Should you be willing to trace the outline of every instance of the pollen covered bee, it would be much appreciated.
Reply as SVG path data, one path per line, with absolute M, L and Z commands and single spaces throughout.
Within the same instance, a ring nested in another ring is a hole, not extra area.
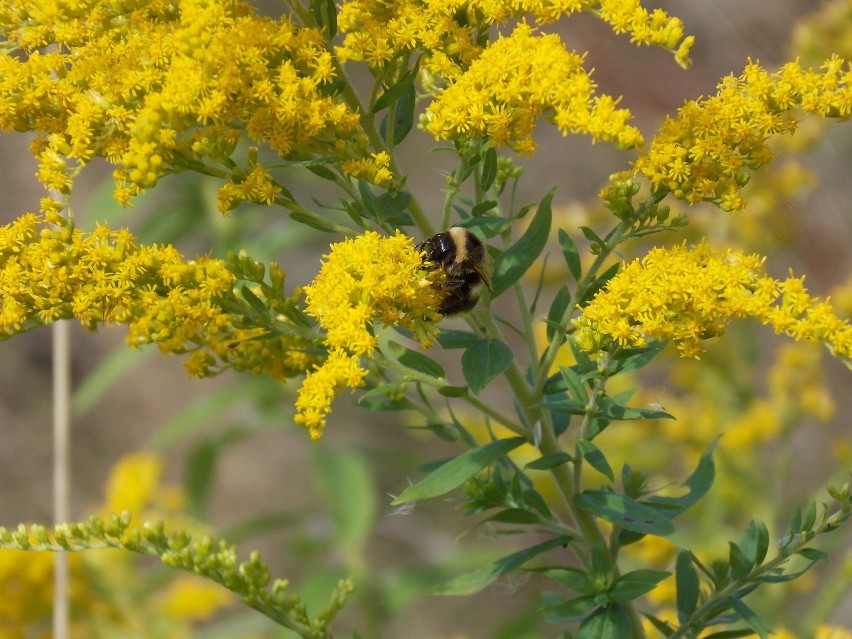
M 493 293 L 491 278 L 493 267 L 491 259 L 484 244 L 469 230 L 459 227 L 453 227 L 422 242 L 417 248 L 423 255 L 424 268 L 429 271 L 443 269 L 444 278 L 432 284 L 443 293 L 438 310 L 442 315 L 447 316 L 469 311 L 478 303 L 484 285 Z

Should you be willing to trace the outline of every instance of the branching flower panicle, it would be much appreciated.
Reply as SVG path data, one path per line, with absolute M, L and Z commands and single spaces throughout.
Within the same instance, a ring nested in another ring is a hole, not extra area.
M 358 114 L 327 89 L 335 78 L 333 63 L 320 31 L 294 25 L 287 16 L 277 20 L 257 16 L 250 5 L 237 1 L 185 0 L 169 3 L 111 3 L 98 0 L 70 3 L 59 0 L 25 1 L 0 10 L 0 45 L 22 51 L 26 57 L 0 56 L 0 129 L 36 132 L 33 150 L 39 162 L 39 177 L 46 187 L 67 193 L 74 170 L 98 155 L 115 165 L 116 199 L 125 204 L 140 191 L 152 187 L 162 176 L 189 168 L 226 177 L 235 169 L 230 159 L 243 129 L 253 141 L 265 143 L 281 156 L 303 156 L 313 153 L 351 159 L 359 123 Z M 222 201 L 231 207 L 234 198 L 268 202 L 269 186 L 250 185 L 241 192 L 231 186 Z M 244 171 L 250 183 L 261 177 Z M 53 44 L 61 45 L 44 53 L 40 50 Z M 243 181 L 231 176 L 230 183 Z
M 532 135 L 538 119 L 546 112 L 552 113 L 552 119 L 562 133 L 587 133 L 598 139 L 610 141 L 624 148 L 642 146 L 643 140 L 638 129 L 626 123 L 633 117 L 627 109 L 616 109 L 617 100 L 607 95 L 594 96 L 595 86 L 583 65 L 583 56 L 568 51 L 557 35 L 536 35 L 528 24 L 520 24 L 509 36 L 500 38 L 486 49 L 478 60 L 439 96 L 427 110 L 425 128 L 437 138 L 461 140 L 487 136 L 498 146 L 509 146 L 519 153 L 532 153 L 535 147 Z
M 684 245 L 672 249 L 654 248 L 642 259 L 628 263 L 587 306 L 576 323 L 576 341 L 585 351 L 594 352 L 616 345 L 620 347 L 642 347 L 651 339 L 672 341 L 684 356 L 698 357 L 702 351 L 701 341 L 724 333 L 727 324 L 735 318 L 752 317 L 797 340 L 822 340 L 839 358 L 852 358 L 852 325 L 836 316 L 828 303 L 808 295 L 801 278 L 773 279 L 765 274 L 762 257 L 731 250 L 717 255 L 706 243 L 690 248 Z
M 775 73 L 770 73 L 754 62 L 749 63 L 740 77 L 729 76 L 719 84 L 717 94 L 707 99 L 689 101 L 679 109 L 676 119 L 668 118 L 644 155 L 636 160 L 635 169 L 649 178 L 655 185 L 690 203 L 704 200 L 718 204 L 723 210 L 736 211 L 746 206 L 741 192 L 749 177 L 749 172 L 767 164 L 774 157 L 768 143 L 774 135 L 794 132 L 798 123 L 795 111 L 844 120 L 852 116 L 852 70 L 847 62 L 836 56 L 823 63 L 820 71 L 802 67 L 796 62 L 788 63 Z
M 84 233 L 58 217 L 51 218 L 61 225 L 52 228 L 35 214 L 26 214 L 0 229 L 0 337 L 5 338 L 60 319 L 76 318 L 91 331 L 102 325 L 125 324 L 128 328 L 127 343 L 135 347 L 154 342 L 165 353 L 190 354 L 185 365 L 191 375 L 203 378 L 226 367 L 266 374 L 281 380 L 303 371 L 315 361 L 303 354 L 312 343 L 290 334 L 267 340 L 252 340 L 264 330 L 239 328 L 240 317 L 229 310 L 240 305 L 234 290 L 236 278 L 223 261 L 203 256 L 187 262 L 173 246 L 140 245 L 127 229 L 115 231 L 102 224 L 90 233 Z
M 418 50 L 425 51 L 423 66 L 429 73 L 451 80 L 456 79 L 482 52 L 484 44 L 483 34 L 489 25 L 506 23 L 512 20 L 527 17 L 539 24 L 553 23 L 564 16 L 583 11 L 595 15 L 611 25 L 615 33 L 629 33 L 632 42 L 662 47 L 673 52 L 678 63 L 687 68 L 690 64 L 688 54 L 694 40 L 691 36 L 684 37 L 682 21 L 658 9 L 650 11 L 640 5 L 639 0 L 572 0 L 557 2 L 550 0 L 459 0 L 437 1 L 405 0 L 394 2 L 379 0 L 351 0 L 343 3 L 338 20 L 339 26 L 346 35 L 338 53 L 342 59 L 364 61 L 377 70 L 394 60 Z
M 376 322 L 386 326 L 397 325 L 409 329 L 424 347 L 428 346 L 437 332 L 433 322 L 439 318 L 435 293 L 422 276 L 422 259 L 410 239 L 398 231 L 394 236 L 384 237 L 374 231 L 333 245 L 312 285 L 305 287 L 307 303 L 306 312 L 315 318 L 326 333 L 325 343 L 329 350 L 329 358 L 308 374 L 299 392 L 295 422 L 305 425 L 314 439 L 321 437 L 332 401 L 342 388 L 360 388 L 368 371 L 358 364 L 361 357 L 371 357 L 378 342 L 372 330 Z

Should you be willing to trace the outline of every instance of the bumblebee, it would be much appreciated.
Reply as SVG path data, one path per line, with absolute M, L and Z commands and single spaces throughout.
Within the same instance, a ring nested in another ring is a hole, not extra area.
M 443 316 L 453 315 L 469 311 L 478 303 L 484 285 L 493 293 L 491 278 L 493 270 L 492 260 L 484 244 L 469 230 L 459 227 L 453 227 L 422 242 L 417 248 L 423 255 L 424 268 L 429 271 L 442 269 L 445 277 L 433 285 L 444 293 L 438 309 Z

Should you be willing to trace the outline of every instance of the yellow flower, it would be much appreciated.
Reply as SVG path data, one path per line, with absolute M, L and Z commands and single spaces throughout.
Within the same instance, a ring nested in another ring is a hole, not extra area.
M 627 264 L 587 306 L 576 323 L 576 341 L 585 350 L 593 352 L 615 345 L 622 347 L 642 347 L 651 339 L 673 341 L 684 356 L 699 357 L 701 340 L 724 334 L 725 326 L 734 318 L 752 317 L 797 340 L 817 340 L 823 342 L 840 358 L 852 357 L 852 325 L 836 316 L 828 304 L 808 295 L 800 279 L 791 277 L 782 281 L 768 277 L 763 270 L 763 258 L 730 250 L 721 255 L 715 254 L 707 244 L 690 248 L 681 246 L 671 249 L 655 248 L 645 258 Z
M 774 135 L 794 132 L 798 123 L 794 110 L 845 120 L 852 114 L 852 75 L 847 62 L 835 56 L 824 63 L 820 71 L 802 68 L 797 62 L 788 63 L 774 74 L 750 61 L 739 78 L 731 76 L 721 81 L 716 96 L 687 103 L 679 109 L 677 117 L 667 119 L 645 153 L 635 162 L 635 170 L 645 175 L 657 186 L 688 202 L 710 201 L 729 211 L 741 210 L 746 204 L 740 192 L 748 180 L 750 172 L 770 162 L 774 156 L 767 142 Z
M 243 131 L 255 142 L 268 144 L 278 155 L 306 157 L 315 154 L 350 159 L 349 153 L 339 153 L 339 141 L 346 150 L 359 132 L 359 116 L 330 87 L 335 78 L 335 68 L 321 31 L 295 25 L 287 16 L 277 20 L 258 16 L 249 4 L 235 0 L 182 0 L 148 3 L 107 1 L 23 0 L 9 10 L 0 10 L 0 44 L 7 53 L 0 56 L 0 130 L 35 131 L 34 152 L 39 162 L 39 178 L 48 187 L 67 194 L 78 169 L 99 155 L 115 166 L 116 198 L 125 205 L 137 193 L 155 185 L 160 178 L 190 166 L 215 165 L 218 174 L 233 175 L 228 185 L 240 184 L 223 198 L 233 208 L 233 198 L 268 202 L 277 190 L 264 175 L 237 170 L 229 159 Z M 56 45 L 45 53 L 41 48 Z
M 162 593 L 160 606 L 165 614 L 179 619 L 190 620 L 203 620 L 208 618 L 219 609 L 230 603 L 232 599 L 227 590 L 218 584 L 192 575 L 180 575 L 171 582 Z
M 814 635 L 814 639 L 852 639 L 852 630 L 838 626 L 823 624 L 817 628 Z
M 583 56 L 568 51 L 556 35 L 535 35 L 529 25 L 522 23 L 508 37 L 502 37 L 485 49 L 481 56 L 428 107 L 425 126 L 436 138 L 459 140 L 488 136 L 497 146 L 509 146 L 519 152 L 531 153 L 535 146 L 532 136 L 538 119 L 548 112 L 563 135 L 570 133 L 587 133 L 598 139 L 611 141 L 623 147 L 638 147 L 644 142 L 638 130 L 626 123 L 632 117 L 628 110 L 615 108 L 618 101 L 607 95 L 594 96 L 595 86 L 583 66 Z
M 527 17 L 540 24 L 552 23 L 567 15 L 582 11 L 590 13 L 611 24 L 616 33 L 629 33 L 634 44 L 659 46 L 673 52 L 679 65 L 689 66 L 688 53 L 693 41 L 691 37 L 684 37 L 682 22 L 660 10 L 648 11 L 636 0 L 401 0 L 390 2 L 383 0 L 348 0 L 342 4 L 338 20 L 339 29 L 345 33 L 343 44 L 337 51 L 341 59 L 362 61 L 374 68 L 382 68 L 391 61 L 419 50 L 425 52 L 421 65 L 431 74 L 453 80 L 476 59 L 482 51 L 481 36 L 489 26 Z
M 35 214 L 26 214 L 0 229 L 0 335 L 10 336 L 59 319 L 76 318 L 91 331 L 104 324 L 125 324 L 128 328 L 127 343 L 133 347 L 155 342 L 164 353 L 191 353 L 186 368 L 196 377 L 212 375 L 227 367 L 284 379 L 306 370 L 315 360 L 305 354 L 313 343 L 294 335 L 282 335 L 272 339 L 256 339 L 269 331 L 237 328 L 241 317 L 231 312 L 238 300 L 233 290 L 237 280 L 222 260 L 204 257 L 186 261 L 173 246 L 140 246 L 127 230 L 114 231 L 103 225 L 86 234 L 56 217 L 64 225 L 53 229 Z M 283 274 L 271 264 L 270 268 L 283 283 Z
M 108 513 L 120 513 L 125 510 L 138 515 L 149 507 L 160 484 L 163 468 L 163 461 L 159 456 L 148 453 L 139 453 L 124 456 L 113 467 L 107 483 L 104 511 Z
M 325 343 L 329 350 L 329 358 L 308 374 L 299 392 L 296 404 L 297 413 L 295 420 L 308 428 L 313 439 L 321 436 L 332 401 L 340 389 L 361 387 L 367 371 L 358 364 L 361 356 L 371 357 L 376 344 L 373 328 L 376 321 L 386 326 L 398 325 L 411 330 L 424 347 L 428 346 L 437 331 L 433 323 L 437 319 L 435 291 L 422 276 L 422 258 L 410 239 L 398 231 L 393 237 L 383 237 L 374 231 L 333 245 L 320 271 L 310 286 L 305 287 L 308 315 L 314 316 L 326 333 Z

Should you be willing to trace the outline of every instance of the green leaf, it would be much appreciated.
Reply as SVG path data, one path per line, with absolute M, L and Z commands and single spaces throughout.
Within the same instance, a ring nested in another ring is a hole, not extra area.
M 652 408 L 629 407 L 621 405 L 609 397 L 601 397 L 598 402 L 601 415 L 613 420 L 625 421 L 643 419 L 664 419 L 662 418 L 674 419 L 674 417 L 665 411 Z
M 330 507 L 335 525 L 336 547 L 341 548 L 350 560 L 359 560 L 374 524 L 378 505 L 376 498 L 378 492 L 371 474 L 370 467 L 362 454 L 353 450 L 339 449 L 335 450 L 329 447 L 314 447 L 314 468 L 317 473 L 326 504 Z
M 490 522 L 510 524 L 522 524 L 527 525 L 540 523 L 541 519 L 538 515 L 528 510 L 517 508 L 510 508 L 502 510 L 480 522 L 478 525 L 486 522 Z
M 464 352 L 461 362 L 463 375 L 472 393 L 478 394 L 497 376 L 506 370 L 512 364 L 513 356 L 511 349 L 503 342 L 495 339 L 482 339 L 475 343 Z
M 337 14 L 334 0 L 312 0 L 312 6 L 316 23 L 321 29 L 325 28 L 327 31 L 327 36 L 329 40 L 333 39 L 337 33 Z
M 483 191 L 488 191 L 493 185 L 497 175 L 498 163 L 497 152 L 493 147 L 489 147 L 485 153 L 482 165 L 481 182 L 481 187 Z
M 268 315 L 270 311 L 265 302 L 260 299 L 248 286 L 244 284 L 240 288 L 241 297 L 247 302 L 252 309 L 262 315 Z
M 629 617 L 622 605 L 610 605 L 595 612 L 582 623 L 578 632 L 577 639 L 623 639 L 632 635 Z
M 554 193 L 552 189 L 542 200 L 534 217 L 527 229 L 517 242 L 499 255 L 495 261 L 492 282 L 495 297 L 499 296 L 518 280 L 539 257 L 546 244 L 549 235 L 552 219 L 551 204 Z
M 566 537 L 558 537 L 522 550 L 502 558 L 477 570 L 455 578 L 450 581 L 430 589 L 431 594 L 462 596 L 474 594 L 480 591 L 501 577 L 519 568 L 525 563 L 536 556 L 570 542 L 572 538 Z
M 585 405 L 588 401 L 588 391 L 586 386 L 577 372 L 571 367 L 560 367 L 560 372 L 568 390 L 573 398 Z
M 574 620 L 582 616 L 599 605 L 598 597 L 594 595 L 586 595 L 557 603 L 548 605 L 540 609 L 540 613 L 552 623 L 563 623 Z
M 800 577 L 804 574 L 818 561 L 828 559 L 828 555 L 821 551 L 811 548 L 803 548 L 798 554 L 810 561 L 804 568 L 790 573 L 780 574 L 767 574 L 759 576 L 758 581 L 769 583 L 780 583 L 792 581 Z
M 625 349 L 617 353 L 614 358 L 614 366 L 610 374 L 613 375 L 618 373 L 634 371 L 643 367 L 649 363 L 657 354 L 663 350 L 666 345 L 666 341 L 652 341 L 646 347 L 631 349 Z
M 738 598 L 734 597 L 728 597 L 726 601 L 741 619 L 747 623 L 759 636 L 762 639 L 768 639 L 768 630 L 756 614 Z
M 511 228 L 515 221 L 515 218 L 496 217 L 472 217 L 461 222 L 457 225 L 472 230 L 476 230 L 478 235 L 487 238 L 491 238 Z M 481 203 L 472 209 L 471 214 L 480 211 L 479 207 L 485 203 Z
M 468 348 L 480 339 L 475 333 L 469 331 L 446 329 L 442 329 L 437 339 L 438 342 L 442 348 L 449 349 Z
M 411 203 L 412 197 L 410 193 L 403 191 L 389 191 L 375 198 L 373 202 L 373 206 L 378 220 L 382 222 L 398 220 L 400 215 Z
M 380 337 L 380 344 L 383 352 L 394 360 L 398 362 L 405 367 L 415 371 L 440 380 L 446 379 L 446 374 L 443 368 L 435 361 L 419 352 L 410 349 L 390 340 L 385 340 Z
M 579 594 L 596 594 L 600 592 L 600 587 L 591 579 L 586 571 L 574 568 L 567 568 L 559 567 L 557 568 L 548 568 L 536 569 L 536 572 L 543 574 L 566 587 L 572 591 Z
M 816 502 L 811 502 L 801 524 L 801 533 L 809 533 L 812 529 L 816 521 L 817 515 L 817 506 Z
M 499 203 L 495 200 L 487 200 L 477 204 L 471 209 L 470 214 L 473 216 L 481 216 L 491 210 L 496 208 Z M 474 226 L 471 224 L 464 224 L 465 228 L 466 227 Z
M 828 559 L 828 554 L 823 551 L 813 548 L 806 547 L 799 550 L 797 554 L 798 554 L 812 562 L 814 562 Z
M 768 551 L 769 541 L 769 534 L 766 526 L 761 519 L 755 516 L 749 524 L 738 544 L 749 564 L 750 568 L 761 565 Z
M 377 215 L 375 207 L 375 197 L 373 193 L 369 182 L 363 179 L 359 179 L 358 182 L 359 193 L 361 202 L 365 209 L 374 216 Z
M 580 508 L 602 519 L 628 530 L 660 536 L 666 536 L 672 534 L 675 530 L 672 522 L 658 511 L 623 495 L 601 490 L 587 490 L 575 496 L 575 504 Z
M 392 502 L 395 505 L 432 498 L 445 494 L 457 487 L 478 472 L 526 442 L 526 437 L 513 437 L 492 442 L 484 446 L 467 451 L 445 463 L 419 482 L 406 488 L 401 495 Z
M 374 103 L 371 110 L 373 114 L 377 113 L 391 105 L 407 92 L 414 87 L 414 75 L 410 71 L 403 74 L 400 78 L 398 82 L 385 90 Z
M 352 235 L 353 231 L 347 227 L 335 223 L 312 212 L 308 211 L 295 210 L 289 213 L 289 217 L 293 220 L 308 227 L 324 232 L 335 233 L 346 235 Z
M 219 445 L 214 441 L 204 441 L 190 454 L 186 463 L 185 478 L 185 484 L 187 496 L 187 512 L 192 516 L 200 520 L 204 518 L 206 511 L 206 506 L 214 484 L 218 462 Z
M 556 329 L 570 305 L 572 300 L 570 292 L 564 284 L 559 290 L 553 300 L 548 312 L 546 328 L 546 337 L 549 342 L 553 340 Z
M 592 442 L 587 440 L 578 440 L 577 446 L 583 457 L 593 468 L 607 477 L 612 483 L 614 480 L 614 473 L 603 452 Z
M 618 579 L 612 587 L 609 593 L 610 599 L 615 602 L 626 602 L 631 601 L 654 589 L 658 583 L 670 576 L 670 572 L 647 569 L 633 571 L 628 573 Z
M 701 639 L 736 639 L 753 635 L 754 631 L 750 629 L 736 629 L 732 630 L 729 630 L 713 633 L 709 635 L 703 635 Z
M 581 231 L 586 238 L 591 244 L 593 249 L 596 248 L 601 248 L 605 245 L 605 241 L 596 234 L 594 230 L 587 226 L 579 226 Z
M 665 637 L 670 637 L 675 631 L 675 629 L 665 622 L 650 614 L 645 612 L 641 612 L 659 632 Z
M 684 623 L 696 609 L 699 592 L 699 578 L 689 551 L 682 550 L 678 555 L 676 563 L 676 597 L 679 622 Z
M 572 459 L 571 455 L 562 451 L 559 451 L 550 453 L 528 463 L 524 466 L 524 470 L 548 470 L 571 461 Z
M 575 281 L 579 281 L 582 274 L 582 270 L 578 247 L 571 236 L 563 229 L 559 229 L 558 234 L 558 240 L 565 260 L 571 274 Z
M 383 138 L 387 138 L 387 124 L 389 118 L 393 118 L 393 138 L 391 142 L 393 146 L 399 145 L 405 138 L 412 129 L 415 111 L 416 98 L 414 84 L 408 84 L 397 100 L 393 104 L 380 124 L 380 133 Z
M 674 512 L 672 517 L 688 509 L 698 501 L 708 492 L 712 485 L 715 477 L 715 469 L 713 454 L 718 441 L 718 437 L 708 447 L 700 459 L 695 471 L 683 484 L 690 492 L 680 497 L 664 497 L 656 496 L 648 498 L 647 503 L 652 504 L 675 506 L 678 510 Z
M 749 572 L 751 568 L 748 560 L 736 543 L 729 541 L 729 563 L 732 575 L 737 580 L 743 580 Z

